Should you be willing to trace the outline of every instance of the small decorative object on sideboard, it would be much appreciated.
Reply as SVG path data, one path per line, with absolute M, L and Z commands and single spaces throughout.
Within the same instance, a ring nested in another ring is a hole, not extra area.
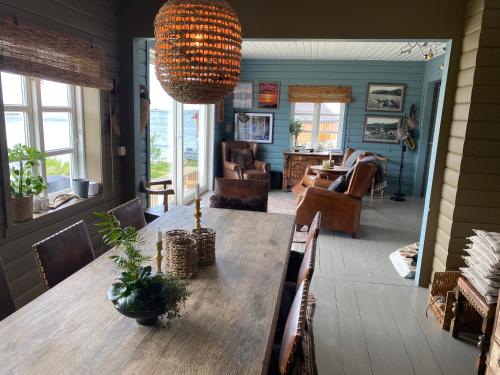
M 8 148 L 8 160 L 11 165 L 10 170 L 10 186 L 13 211 L 13 218 L 14 222 L 22 222 L 33 218 L 33 196 L 41 193 L 47 186 L 42 177 L 33 174 L 33 170 L 41 161 L 45 160 L 45 154 L 34 148 L 25 145 L 17 144 L 12 148 Z
M 298 139 L 303 127 L 303 122 L 299 120 L 293 118 L 290 122 L 290 126 L 289 131 L 290 133 L 293 137 L 294 142 L 293 143 L 293 148 L 294 152 L 299 150 Z
M 122 250 L 122 254 L 109 256 L 121 272 L 112 285 L 108 292 L 108 298 L 122 315 L 135 319 L 139 325 L 153 325 L 161 315 L 168 319 L 167 326 L 171 324 L 171 320 L 180 316 L 180 310 L 189 295 L 187 284 L 168 273 L 154 272 L 151 266 L 144 266 L 144 263 L 151 261 L 150 257 L 143 254 L 138 245 L 145 243 L 135 228 L 131 227 L 121 228 L 119 222 L 112 214 L 102 213 L 95 214 L 102 219 L 97 225 L 106 245 L 114 246 Z
M 195 238 L 197 247 L 198 257 L 198 266 L 205 266 L 213 264 L 215 261 L 215 248 L 216 232 L 209 228 L 201 228 L 201 220 L 202 214 L 200 205 L 200 201 L 199 184 L 197 184 L 195 194 L 195 211 L 194 215 L 195 219 L 195 228 L 192 232 Z

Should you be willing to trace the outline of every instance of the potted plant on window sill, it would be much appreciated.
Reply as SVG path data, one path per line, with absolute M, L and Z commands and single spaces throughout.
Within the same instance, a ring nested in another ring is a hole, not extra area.
M 21 222 L 29 220 L 33 218 L 33 196 L 41 193 L 47 186 L 41 176 L 34 174 L 34 168 L 38 166 L 41 161 L 45 160 L 45 154 L 34 148 L 25 145 L 17 144 L 12 148 L 8 150 L 8 157 L 10 165 L 10 188 L 12 200 L 13 214 L 13 218 L 14 222 Z
M 293 144 L 293 148 L 296 152 L 297 151 L 299 150 L 298 143 L 298 137 L 302 131 L 303 123 L 302 121 L 294 119 L 291 119 L 289 131 L 291 135 L 292 135 L 294 140 Z
M 139 325 L 154 325 L 160 315 L 168 318 L 167 325 L 171 325 L 171 320 L 180 316 L 180 311 L 189 294 L 186 283 L 167 273 L 153 272 L 151 266 L 142 266 L 146 262 L 150 261 L 150 257 L 144 255 L 138 247 L 143 241 L 135 228 L 131 227 L 121 228 L 119 222 L 113 215 L 105 213 L 95 213 L 101 220 L 97 225 L 106 245 L 116 246 L 124 252 L 110 257 L 121 272 L 108 291 L 108 298 L 122 315 L 135 319 Z

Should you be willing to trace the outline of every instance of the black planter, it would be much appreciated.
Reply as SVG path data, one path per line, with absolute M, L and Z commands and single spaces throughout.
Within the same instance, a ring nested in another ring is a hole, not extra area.
M 120 309 L 115 305 L 116 310 L 125 316 L 136 320 L 139 325 L 148 326 L 154 325 L 158 319 L 159 316 L 165 313 L 165 307 L 155 309 L 150 311 L 140 312 L 136 312 L 124 311 Z

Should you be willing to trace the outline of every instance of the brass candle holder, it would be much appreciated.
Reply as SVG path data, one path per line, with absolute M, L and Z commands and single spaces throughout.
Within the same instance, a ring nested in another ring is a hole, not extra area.
M 162 258 L 163 260 L 162 251 L 162 243 L 161 241 L 156 243 L 156 248 L 157 252 L 155 258 L 157 262 L 157 270 L 158 272 L 162 272 Z
M 195 229 L 200 230 L 201 228 L 201 219 L 202 215 L 200 203 L 202 199 L 198 198 L 196 199 L 195 200 L 195 211 L 193 217 L 194 215 L 195 221 Z

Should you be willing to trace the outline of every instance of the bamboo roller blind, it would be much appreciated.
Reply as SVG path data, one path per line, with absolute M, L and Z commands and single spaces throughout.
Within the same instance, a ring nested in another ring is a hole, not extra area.
M 12 73 L 26 75 L 64 83 L 107 90 L 112 89 L 112 82 L 104 77 L 104 51 L 101 47 L 97 47 L 85 40 L 54 31 L 7 16 L 0 19 L 0 70 Z
M 347 86 L 321 85 L 292 85 L 288 87 L 288 98 L 289 102 L 323 103 L 331 102 L 344 103 L 351 103 L 351 87 Z

